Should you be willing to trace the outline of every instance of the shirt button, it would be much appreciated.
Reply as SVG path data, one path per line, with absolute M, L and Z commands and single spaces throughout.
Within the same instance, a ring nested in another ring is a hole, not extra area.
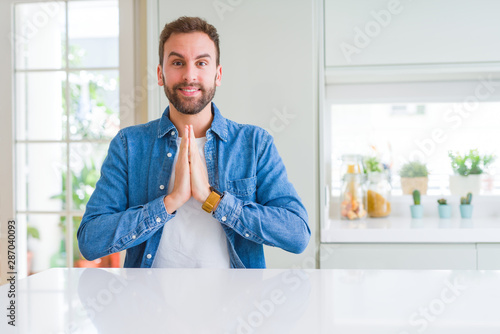
M 165 187 L 164 185 L 160 185 L 159 187 L 162 191 Z
M 132 239 L 136 239 L 136 235 L 134 235 L 133 234 Z
M 220 219 L 225 222 L 227 220 L 226 216 L 224 216 Z
M 167 157 L 170 157 L 168 158 L 172 157 L 172 153 L 169 152 L 167 155 Z
M 172 131 L 171 134 L 171 136 L 174 136 L 175 135 L 175 131 Z
M 151 254 L 147 254 L 146 258 L 147 257 L 149 259 L 151 259 L 152 255 Z
M 249 238 L 247 237 L 251 236 L 247 233 L 245 235 L 245 237 Z
M 157 223 L 161 222 L 161 218 L 159 217 L 157 217 L 156 220 L 156 222 L 159 222 Z

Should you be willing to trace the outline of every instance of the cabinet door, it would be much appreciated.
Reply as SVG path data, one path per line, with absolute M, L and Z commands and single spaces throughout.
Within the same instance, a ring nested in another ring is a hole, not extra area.
M 482 270 L 500 270 L 500 244 L 486 243 L 477 244 L 478 261 L 478 265 L 477 269 Z
M 317 167 L 317 151 L 315 147 L 317 123 L 317 49 L 315 40 L 317 36 L 313 20 L 317 8 L 314 0 L 302 1 L 272 0 L 232 1 L 227 0 L 207 1 L 202 0 L 176 1 L 158 0 L 159 30 L 167 23 L 181 16 L 200 16 L 216 27 L 220 36 L 222 75 L 222 84 L 217 89 L 214 101 L 224 116 L 237 122 L 258 125 L 268 130 L 273 136 L 279 152 L 284 161 L 290 180 L 303 200 L 309 215 L 309 221 L 314 234 L 314 226 L 316 221 Z M 299 256 L 272 248 L 266 248 L 266 258 L 268 267 L 288 267 L 307 263 L 306 267 L 315 266 L 314 235 L 306 252 Z M 165 108 L 168 102 L 162 93 L 161 108 Z M 158 53 L 158 45 L 150 47 L 150 52 Z M 157 63 L 148 65 L 156 69 Z
M 476 269 L 476 252 L 474 244 L 321 244 L 320 249 L 320 269 L 416 269 L 420 270 L 443 269 L 450 270 L 455 269 L 468 270 L 472 270 Z
M 326 66 L 404 65 L 409 64 L 500 62 L 500 43 L 495 42 L 500 34 L 500 2 L 492 0 L 467 1 L 463 0 L 410 1 L 388 0 L 359 0 L 355 1 L 333 0 L 325 0 L 325 38 Z

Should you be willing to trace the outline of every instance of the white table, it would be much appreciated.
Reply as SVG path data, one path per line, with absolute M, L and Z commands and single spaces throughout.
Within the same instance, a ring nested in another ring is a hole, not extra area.
M 16 322 L 20 333 L 268 333 L 392 333 L 396 334 L 411 333 L 500 333 L 500 271 L 457 271 L 291 270 L 129 269 L 51 269 L 18 281 L 18 293 Z M 0 286 L 1 313 L 6 313 L 8 285 Z M 9 333 L 6 316 L 1 316 L 0 333 Z

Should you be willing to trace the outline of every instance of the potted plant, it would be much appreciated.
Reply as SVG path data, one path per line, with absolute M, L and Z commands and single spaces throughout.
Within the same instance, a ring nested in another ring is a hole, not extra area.
M 384 168 L 383 164 L 381 163 L 377 157 L 366 157 L 364 161 L 364 170 L 365 174 L 369 173 L 378 172 L 383 172 Z
M 423 207 L 421 204 L 421 195 L 419 190 L 414 190 L 413 193 L 413 197 L 414 203 L 415 204 L 410 206 L 411 214 L 412 218 L 417 219 L 421 219 L 423 216 Z
M 472 198 L 472 193 L 469 192 L 465 197 L 461 197 L 460 211 L 462 219 L 463 218 L 470 219 L 472 215 L 472 211 L 473 207 L 471 204 Z
M 28 224 L 27 227 L 27 231 L 28 245 L 30 239 L 40 239 L 40 235 L 38 229 Z M 32 266 L 33 253 L 28 247 L 27 256 L 27 266 L 28 274 L 29 276 L 32 272 L 31 268 Z
M 447 204 L 447 200 L 443 198 L 437 200 L 438 204 L 438 209 L 439 217 L 442 219 L 449 219 L 451 216 L 451 206 Z
M 459 195 L 465 193 L 479 194 L 480 188 L 480 176 L 484 171 L 496 158 L 494 155 L 480 155 L 477 149 L 473 149 L 469 151 L 469 153 L 463 155 L 457 152 L 453 154 L 450 150 L 448 154 L 451 160 L 451 164 L 454 174 L 450 176 L 450 191 L 452 195 Z
M 403 165 L 399 173 L 401 180 L 401 187 L 404 194 L 411 194 L 415 190 L 419 190 L 420 193 L 425 195 L 427 191 L 428 185 L 428 175 L 429 173 L 426 164 L 422 163 L 418 161 L 413 161 L 407 163 Z

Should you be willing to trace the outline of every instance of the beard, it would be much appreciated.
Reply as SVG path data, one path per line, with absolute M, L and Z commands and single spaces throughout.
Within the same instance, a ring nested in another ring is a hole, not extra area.
M 166 96 L 170 102 L 180 113 L 188 115 L 193 115 L 197 114 L 206 107 L 207 104 L 211 102 L 214 97 L 216 89 L 215 80 L 213 87 L 209 88 L 204 87 L 200 84 L 189 84 L 183 83 L 174 85 L 172 90 L 168 88 L 166 84 L 164 85 L 164 89 Z M 181 96 L 181 94 L 178 90 L 184 87 L 189 87 L 197 87 L 201 92 L 201 96 L 197 97 L 189 97 Z M 163 75 L 163 82 L 166 83 L 165 78 Z

